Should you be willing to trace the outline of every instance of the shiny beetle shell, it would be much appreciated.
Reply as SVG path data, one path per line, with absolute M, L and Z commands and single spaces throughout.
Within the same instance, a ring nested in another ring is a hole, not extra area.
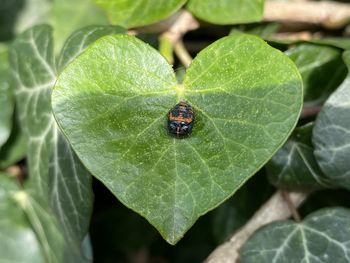
M 169 133 L 179 138 L 181 138 L 191 133 L 193 127 L 194 121 L 194 112 L 192 106 L 187 103 L 188 102 L 182 101 L 181 102 L 175 105 L 168 113 L 168 129 Z

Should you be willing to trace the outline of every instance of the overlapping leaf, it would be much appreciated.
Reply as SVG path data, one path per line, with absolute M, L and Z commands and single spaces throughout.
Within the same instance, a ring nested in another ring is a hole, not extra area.
M 19 107 L 19 113 L 21 125 L 25 132 L 28 142 L 28 165 L 30 176 L 26 189 L 35 193 L 32 204 L 37 204 L 36 209 L 33 205 L 33 212 L 44 211 L 47 215 L 43 214 L 40 222 L 45 225 L 45 221 L 51 221 L 49 212 L 39 207 L 46 207 L 45 201 L 49 202 L 55 213 L 64 231 L 55 233 L 60 235 L 65 234 L 61 238 L 66 238 L 74 255 L 71 260 L 76 262 L 83 260 L 79 254 L 80 246 L 87 233 L 93 199 L 91 187 L 91 177 L 82 165 L 58 130 L 51 112 L 51 91 L 56 78 L 56 63 L 53 53 L 53 43 L 50 26 L 37 26 L 28 30 L 18 37 L 12 46 L 11 57 L 13 74 L 16 81 L 16 96 Z M 96 27 L 96 31 L 92 28 L 75 33 L 67 42 L 60 65 L 61 67 L 85 48 L 92 41 L 97 38 L 100 27 Z M 60 253 L 60 249 L 68 249 L 54 242 L 48 242 L 49 249 L 44 250 L 49 258 L 51 252 Z M 109 28 L 101 34 L 115 32 Z M 40 239 L 49 238 L 50 232 L 45 232 L 46 237 L 40 237 Z M 58 262 L 62 262 L 60 257 L 53 257 Z M 79 43 L 77 36 L 81 37 Z M 52 237 L 51 241 L 56 240 Z
M 349 74 L 341 85 L 330 97 L 326 102 L 316 120 L 313 136 L 313 141 L 315 148 L 315 155 L 318 162 L 326 177 L 335 185 L 349 189 L 350 189 L 350 161 L 349 163 L 350 150 L 350 74 Z M 350 69 L 350 52 L 348 51 L 344 53 L 344 60 Z
M 307 190 L 325 188 L 327 187 L 326 180 L 318 165 L 313 153 L 314 149 L 311 140 L 313 124 L 309 124 L 302 127 L 296 128 L 291 136 L 286 143 L 273 157 L 267 164 L 266 166 L 270 181 L 275 185 L 280 188 L 296 190 Z
M 259 21 L 262 17 L 263 14 L 264 0 L 251 0 L 247 1 L 243 0 L 205 0 L 207 1 L 199 0 L 190 0 L 188 4 L 188 8 L 193 14 L 199 18 L 212 23 L 217 24 L 234 24 L 249 23 Z
M 304 219 L 302 223 L 295 223 L 292 221 L 284 221 L 272 223 L 262 228 L 253 234 L 241 250 L 240 262 L 245 263 L 254 263 L 258 262 L 265 263 L 277 262 L 280 263 L 299 262 L 346 263 L 350 261 L 350 213 L 349 209 L 341 208 L 329 208 L 315 212 Z
M 316 45 L 308 43 L 298 45 L 294 48 L 288 50 L 286 53 L 295 63 L 302 75 L 304 87 L 304 103 L 309 106 L 312 105 L 321 105 L 328 97 L 342 82 L 346 75 L 346 67 L 342 60 L 341 54 L 341 50 L 333 47 Z
M 41 263 L 45 261 L 40 250 L 40 246 L 32 229 L 24 213 L 14 199 L 15 195 L 19 193 L 19 190 L 14 181 L 10 179 L 7 174 L 0 173 L 0 262 L 17 263 Z
M 128 0 L 124 1 L 116 0 L 95 0 L 96 4 L 98 5 L 106 11 L 112 23 L 123 26 L 128 28 L 133 27 L 141 26 L 157 22 L 169 16 L 181 7 L 187 0 Z
M 8 52 L 6 47 L 0 44 L 0 103 L 1 107 L 0 114 L 0 149 L 4 144 L 7 140 L 9 138 L 12 126 L 12 121 L 14 105 L 13 93 L 10 81 L 9 67 L 8 60 Z
M 270 47 L 256 37 L 239 35 L 221 39 L 200 53 L 189 68 L 182 86 L 177 83 L 173 70 L 157 52 L 136 38 L 121 35 L 105 37 L 99 40 L 65 68 L 57 82 L 53 94 L 53 107 L 56 119 L 78 155 L 88 169 L 110 189 L 123 203 L 148 219 L 170 243 L 175 244 L 199 217 L 222 202 L 230 196 L 273 155 L 286 139 L 296 123 L 301 107 L 302 100 L 301 79 L 294 65 L 286 56 Z M 166 129 L 166 114 L 179 100 L 185 100 L 194 107 L 196 114 L 195 127 L 191 136 L 182 140 L 168 136 Z

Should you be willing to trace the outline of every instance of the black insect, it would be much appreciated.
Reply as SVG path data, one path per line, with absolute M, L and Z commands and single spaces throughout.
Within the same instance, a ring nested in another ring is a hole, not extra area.
M 195 117 L 193 109 L 191 105 L 184 101 L 181 101 L 181 102 L 175 105 L 168 113 L 168 130 L 170 134 L 174 135 L 178 138 L 182 138 L 191 133 L 193 127 L 194 121 L 194 117 Z

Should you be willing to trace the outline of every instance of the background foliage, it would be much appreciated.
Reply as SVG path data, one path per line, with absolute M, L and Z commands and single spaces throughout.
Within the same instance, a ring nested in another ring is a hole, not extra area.
M 323 23 L 291 23 L 290 19 L 270 21 L 269 8 L 272 1 L 208 0 L 137 1 L 103 0 L 56 1 L 44 0 L 1 0 L 0 13 L 0 262 L 201 262 L 220 244 L 246 223 L 276 190 L 301 191 L 310 195 L 292 219 L 268 224 L 254 233 L 242 248 L 240 262 L 286 262 L 290 261 L 350 262 L 349 233 L 350 145 L 350 46 L 347 19 L 333 27 Z M 165 129 L 167 111 L 180 100 L 189 101 L 196 111 L 195 127 L 190 137 L 180 140 L 169 136 Z M 190 21 L 183 27 L 170 27 L 182 19 L 185 11 L 198 29 L 188 32 Z M 186 59 L 191 61 L 191 55 L 194 60 L 186 70 Z M 174 33 L 179 33 L 177 41 L 171 40 Z

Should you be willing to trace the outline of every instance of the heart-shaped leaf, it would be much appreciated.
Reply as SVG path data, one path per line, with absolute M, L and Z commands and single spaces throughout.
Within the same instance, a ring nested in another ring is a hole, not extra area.
M 52 99 L 54 114 L 62 130 L 86 167 L 112 191 L 122 203 L 144 216 L 156 227 L 167 241 L 173 244 L 177 242 L 198 218 L 228 198 L 251 176 L 262 167 L 284 142 L 294 127 L 300 112 L 302 101 L 302 87 L 300 75 L 292 62 L 283 54 L 256 37 L 245 35 L 239 35 L 223 38 L 201 52 L 189 68 L 182 85 L 178 84 L 172 68 L 158 52 L 134 37 L 120 35 L 104 37 L 96 42 L 65 68 L 57 80 Z M 195 126 L 191 135 L 183 139 L 174 138 L 167 133 L 166 122 L 167 111 L 182 99 L 193 105 L 196 116 Z
M 126 0 L 122 1 L 118 0 L 95 0 L 96 4 L 102 8 L 106 11 L 112 23 L 120 25 L 128 28 L 133 27 L 141 26 L 154 23 L 163 19 L 169 16 L 181 7 L 187 0 Z
M 349 163 L 350 150 L 350 72 L 341 85 L 330 97 L 326 102 L 316 120 L 315 127 L 313 133 L 313 141 L 315 148 L 315 157 L 326 176 L 334 185 L 350 189 L 350 161 Z M 350 51 L 346 51 L 343 56 L 348 68 L 350 68 Z
M 262 18 L 264 5 L 264 0 L 251 0 L 247 1 L 243 0 L 190 0 L 188 4 L 188 8 L 193 14 L 199 18 L 212 23 L 217 24 L 234 24 L 249 23 L 258 21 Z
M 279 263 L 300 262 L 345 263 L 350 261 L 350 210 L 343 208 L 329 208 L 321 210 L 309 215 L 303 222 L 298 224 L 291 221 L 284 221 L 272 223 L 258 230 L 247 242 L 241 250 L 240 263 L 269 263 L 274 262 Z

